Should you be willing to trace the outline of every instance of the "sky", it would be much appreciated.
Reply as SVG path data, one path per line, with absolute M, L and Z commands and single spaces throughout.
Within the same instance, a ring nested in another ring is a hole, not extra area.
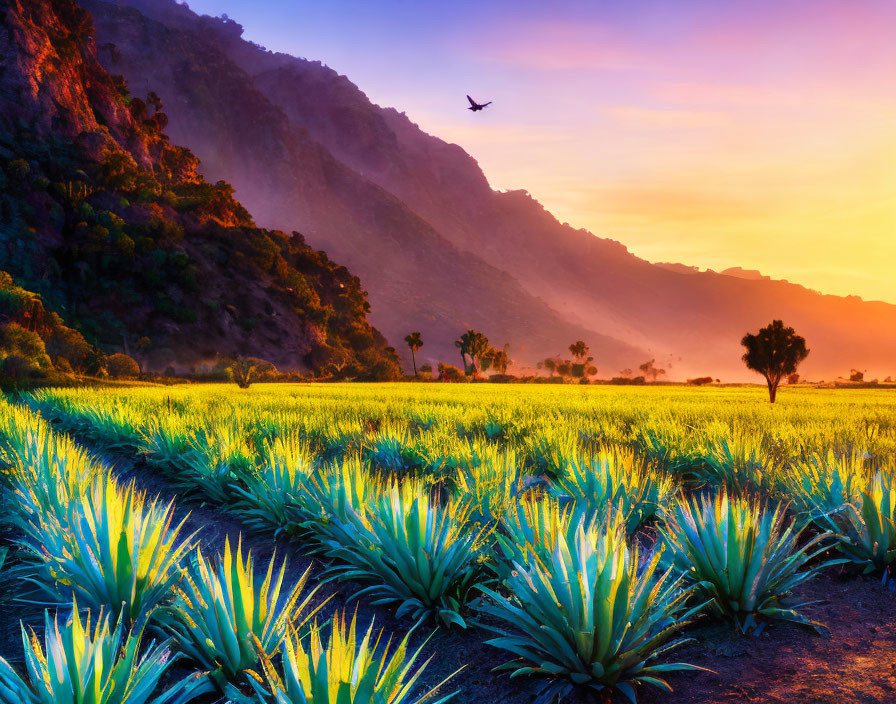
M 378 0 L 190 0 L 189 7 L 204 14 L 229 16 L 244 26 L 244 37 L 274 50 L 321 61 L 348 77 L 376 103 L 403 111 L 427 132 L 460 145 L 477 159 L 494 189 L 527 189 L 562 221 L 623 243 L 634 253 L 655 262 L 668 261 L 721 270 L 738 265 L 830 293 L 896 302 L 896 0 L 592 0 L 585 2 Z M 493 104 L 477 114 L 466 110 L 466 93 Z

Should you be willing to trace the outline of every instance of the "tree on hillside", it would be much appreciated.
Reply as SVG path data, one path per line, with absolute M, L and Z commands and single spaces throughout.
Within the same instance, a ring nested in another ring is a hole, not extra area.
M 134 359 L 127 355 L 122 353 L 115 353 L 106 358 L 106 366 L 109 376 L 116 379 L 129 378 L 136 378 L 140 373 L 140 368 L 138 364 Z
M 638 366 L 644 376 L 652 379 L 652 381 L 656 381 L 659 376 L 665 376 L 666 370 L 660 367 L 657 367 L 655 363 L 655 359 L 652 359 Z
M 766 380 L 769 392 L 770 404 L 775 402 L 777 389 L 782 379 L 786 376 L 795 373 L 799 364 L 808 356 L 809 352 L 804 338 L 796 334 L 792 327 L 785 327 L 781 320 L 774 320 L 769 326 L 760 329 L 757 334 L 747 333 L 740 343 L 747 349 L 742 358 L 748 368 L 763 375 Z
M 415 358 L 415 354 L 423 345 L 420 332 L 415 331 L 408 335 L 404 339 L 410 349 L 412 356 L 412 362 L 415 378 L 417 375 L 417 370 Z
M 490 345 L 487 337 L 477 331 L 470 329 L 463 334 L 454 344 L 460 349 L 465 370 L 466 372 L 475 376 L 478 372 L 478 367 L 483 356 L 487 354 L 490 349 Z M 470 359 L 469 365 L 467 365 L 467 359 L 468 355 Z
M 240 388 L 247 389 L 254 382 L 277 373 L 276 367 L 271 363 L 264 360 L 252 357 L 237 357 L 230 362 L 226 369 L 229 376 Z

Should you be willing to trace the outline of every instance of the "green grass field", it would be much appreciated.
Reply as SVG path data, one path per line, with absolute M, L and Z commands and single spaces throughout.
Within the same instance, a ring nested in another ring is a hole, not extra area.
M 404 641 L 388 655 L 363 641 L 368 622 L 349 628 L 354 607 L 399 631 L 415 626 L 491 650 L 518 678 L 493 673 L 481 692 L 513 681 L 524 697 L 638 697 L 685 667 L 670 653 L 706 624 L 727 624 L 746 639 L 779 628 L 825 629 L 796 599 L 811 579 L 888 580 L 896 549 L 896 392 L 785 387 L 773 407 L 762 388 L 406 384 L 256 385 L 245 391 L 229 385 L 42 390 L 0 409 L 0 449 L 13 520 L 9 533 L 15 570 L 24 570 L 52 601 L 112 617 L 103 633 L 67 626 L 73 658 L 91 637 L 111 663 L 137 647 L 144 630 L 167 642 L 188 674 L 161 685 L 135 666 L 128 672 L 149 699 L 167 691 L 170 700 L 224 696 L 236 700 L 301 702 L 317 686 L 313 702 L 412 702 L 437 685 L 438 663 L 420 674 L 427 648 L 416 658 Z M 302 579 L 274 564 L 258 566 L 233 544 L 194 548 L 195 539 L 177 528 L 183 505 L 211 507 L 239 522 L 250 545 L 284 540 L 313 561 Z M 0 667 L 0 690 L 38 697 L 46 683 L 23 680 L 7 665 Z M 177 499 L 172 505 L 140 493 L 140 472 L 161 480 Z M 346 602 L 349 615 L 312 616 L 321 605 L 314 585 Z M 137 487 L 124 483 L 101 460 L 118 458 L 137 463 Z M 462 677 L 444 686 L 435 701 L 459 688 Z M 457 701 L 487 701 L 465 689 Z

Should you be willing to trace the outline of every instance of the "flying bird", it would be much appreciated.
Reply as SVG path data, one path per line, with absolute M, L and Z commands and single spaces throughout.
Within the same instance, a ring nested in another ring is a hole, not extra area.
M 474 101 L 468 94 L 466 97 L 470 103 L 470 107 L 468 109 L 475 112 L 483 110 L 486 107 L 491 104 L 492 100 L 483 104 L 479 104 Z

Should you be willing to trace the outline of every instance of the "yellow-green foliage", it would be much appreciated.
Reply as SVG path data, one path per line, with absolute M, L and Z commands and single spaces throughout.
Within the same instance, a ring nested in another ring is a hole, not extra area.
M 656 562 L 674 563 L 682 583 L 716 603 L 716 610 L 746 630 L 775 617 L 807 622 L 785 599 L 804 579 L 832 563 L 808 562 L 819 540 L 799 537 L 809 523 L 833 533 L 824 540 L 866 570 L 891 570 L 896 557 L 896 398 L 889 390 L 786 388 L 772 407 L 761 388 L 410 384 L 258 384 L 245 391 L 231 385 L 42 390 L 25 399 L 31 408 L 81 437 L 144 457 L 148 465 L 194 496 L 240 515 L 255 530 L 295 535 L 328 560 L 329 574 L 361 581 L 372 606 L 397 602 L 399 614 L 465 626 L 478 588 L 498 577 L 504 617 L 521 626 L 516 610 L 525 603 L 542 612 L 510 648 L 534 663 L 517 670 L 595 689 L 612 687 L 633 696 L 633 683 L 660 682 L 652 676 L 675 666 L 653 661 L 657 640 L 637 640 L 665 624 L 675 631 L 686 618 L 675 577 L 661 575 Z M 79 455 L 72 442 L 56 439 L 33 415 L 0 407 L 0 461 L 23 506 L 21 523 L 47 509 L 62 522 L 96 482 L 108 483 L 108 470 Z M 635 533 L 645 526 L 665 533 L 666 552 L 636 569 Z M 626 581 L 612 614 L 587 613 L 616 583 L 606 582 L 611 573 Z M 258 696 L 301 701 L 296 687 L 270 677 Z M 626 631 L 619 616 L 639 619 L 644 628 Z M 296 643 L 283 657 L 309 662 Z M 556 595 L 566 598 L 567 612 L 556 613 Z M 320 645 L 314 658 L 321 663 L 327 649 Z M 607 627 L 619 637 L 603 642 Z
M 172 661 L 166 643 L 158 646 L 152 644 L 140 653 L 141 631 L 125 631 L 120 622 L 114 628 L 110 626 L 108 617 L 99 616 L 92 627 L 90 613 L 83 621 L 75 604 L 71 618 L 62 624 L 45 613 L 43 643 L 34 632 L 26 633 L 23 626 L 23 638 L 26 677 L 22 678 L 4 659 L 0 658 L 0 701 L 24 704 L 143 704 L 149 700 L 155 704 L 189 699 L 189 690 L 196 690 L 198 683 L 194 677 L 182 680 L 162 696 L 153 696 L 158 683 Z
M 177 589 L 178 601 L 160 617 L 170 628 L 181 650 L 212 674 L 212 679 L 222 687 L 225 682 L 233 681 L 239 673 L 256 664 L 259 654 L 272 657 L 292 628 L 301 628 L 321 606 L 309 607 L 316 589 L 302 596 L 309 572 L 305 573 L 280 602 L 286 569 L 286 561 L 275 574 L 275 559 L 271 560 L 261 585 L 256 583 L 251 553 L 243 560 L 241 543 L 233 554 L 228 540 L 216 565 L 206 559 L 199 548 L 186 576 Z
M 263 676 L 257 674 L 250 680 L 256 696 L 248 699 L 235 688 L 229 688 L 228 693 L 235 701 L 245 704 L 254 701 L 263 704 L 273 701 L 283 704 L 348 704 L 372 702 L 379 704 L 423 704 L 442 704 L 452 698 L 453 694 L 435 700 L 437 687 L 423 694 L 414 692 L 415 685 L 429 661 L 416 665 L 422 648 L 412 652 L 408 651 L 409 632 L 392 651 L 391 640 L 381 646 L 382 631 L 374 637 L 373 623 L 361 640 L 357 639 L 355 617 L 347 629 L 345 617 L 335 614 L 329 640 L 325 646 L 319 626 L 314 625 L 307 645 L 294 633 L 284 644 L 281 670 L 262 654 Z
M 27 525 L 28 545 L 43 568 L 41 572 L 53 593 L 58 593 L 65 601 L 73 592 L 80 602 L 98 612 L 102 609 L 129 624 L 141 621 L 172 596 L 172 590 L 181 577 L 180 561 L 190 547 L 190 538 L 180 537 L 182 525 L 173 525 L 173 507 L 148 500 L 131 485 L 121 488 L 113 481 L 97 480 L 87 492 L 71 501 L 65 514 L 45 513 Z

